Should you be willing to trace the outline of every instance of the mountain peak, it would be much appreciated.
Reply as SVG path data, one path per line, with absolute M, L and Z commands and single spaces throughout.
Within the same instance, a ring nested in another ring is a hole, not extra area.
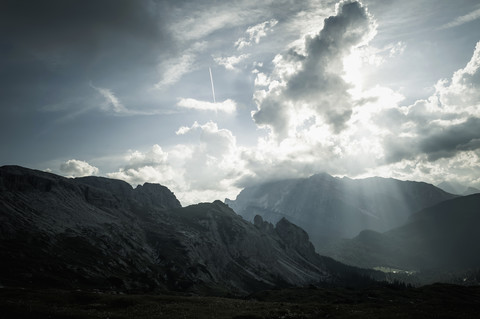
M 166 187 L 162 185 L 158 184 L 150 183 L 145 183 L 142 185 L 138 185 L 134 190 L 134 195 L 136 199 L 143 203 L 147 203 L 148 205 L 153 206 L 164 208 L 180 208 L 181 204 L 172 192 Z
M 285 218 L 281 218 L 277 223 L 275 227 L 275 230 L 279 237 L 285 242 L 287 246 L 299 252 L 302 256 L 307 256 L 315 253 L 315 249 L 313 245 L 309 240 L 309 236 L 306 231 L 294 224 L 289 221 Z

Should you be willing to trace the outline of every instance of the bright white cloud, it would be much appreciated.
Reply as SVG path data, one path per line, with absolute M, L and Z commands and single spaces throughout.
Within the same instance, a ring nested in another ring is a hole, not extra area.
M 130 151 L 125 158 L 126 164 L 116 172 L 108 173 L 107 177 L 122 179 L 134 185 L 149 182 L 159 183 L 168 187 L 175 192 L 182 204 L 190 204 L 202 201 L 212 201 L 216 199 L 223 200 L 225 196 L 235 196 L 239 189 L 233 186 L 236 180 L 241 176 L 242 164 L 239 157 L 240 149 L 236 144 L 236 140 L 231 131 L 224 129 L 219 129 L 216 123 L 208 122 L 202 125 L 196 122 L 191 126 L 178 128 L 177 135 L 187 136 L 194 141 L 189 144 L 179 144 L 164 151 L 160 146 L 156 145 L 146 152 L 136 151 Z
M 165 61 L 160 64 L 159 68 L 161 73 L 162 73 L 161 77 L 162 79 L 156 84 L 156 88 L 163 88 L 173 84 L 177 82 L 181 79 L 183 75 L 191 71 L 194 62 L 197 57 L 192 53 L 185 53 L 177 58 L 172 58 Z
M 271 20 L 249 27 L 246 31 L 247 36 L 239 39 L 235 42 L 235 47 L 239 50 L 252 45 L 253 43 L 258 44 L 261 38 L 266 36 L 268 31 L 272 31 L 273 27 L 279 22 L 275 19 L 271 19 Z
M 480 117 L 480 40 L 476 45 L 475 50 L 471 59 L 465 67 L 455 72 L 450 82 L 443 80 L 439 81 L 436 86 L 436 94 L 442 106 L 442 111 L 459 113 L 466 112 L 468 115 Z
M 169 186 L 176 185 L 176 173 L 174 169 L 171 165 L 168 157 L 168 153 L 163 150 L 159 145 L 153 145 L 151 149 L 145 152 L 136 151 L 130 151 L 125 157 L 126 164 L 116 172 L 108 173 L 107 176 L 111 178 L 121 179 L 126 181 L 135 186 L 147 182 L 151 182 L 158 183 Z
M 184 108 L 197 110 L 204 111 L 210 111 L 230 113 L 234 113 L 236 110 L 236 104 L 234 100 L 228 99 L 224 101 L 220 102 L 212 103 L 213 102 L 202 101 L 190 98 L 181 98 L 177 104 L 177 106 Z
M 226 69 L 231 70 L 236 70 L 235 66 L 250 56 L 249 54 L 243 54 L 238 56 L 222 57 L 218 57 L 214 58 L 214 61 L 218 64 L 225 67 Z
M 70 177 L 80 177 L 84 176 L 97 175 L 99 172 L 99 168 L 95 167 L 84 161 L 72 159 L 65 162 L 60 165 L 60 170 L 65 176 Z
M 406 47 L 406 43 L 401 41 L 399 41 L 395 43 L 388 46 L 387 47 L 388 51 L 389 49 L 389 57 L 394 57 L 400 55 L 405 51 Z
M 197 55 L 203 51 L 207 48 L 207 43 L 204 41 L 198 41 L 190 44 L 187 49 L 183 50 L 179 55 L 165 60 L 161 62 L 158 66 L 158 71 L 162 79 L 154 86 L 158 89 L 163 89 L 168 87 L 176 83 L 186 74 L 190 72 L 196 68 L 194 64 L 197 58 Z
M 210 122 L 200 126 L 196 121 L 190 128 L 181 128 L 176 134 L 195 136 L 198 138 L 197 143 L 190 145 L 192 152 L 190 157 L 185 159 L 185 169 L 190 186 L 196 189 L 207 189 L 219 191 L 224 189 L 228 180 L 235 180 L 241 172 L 241 165 L 238 164 L 238 149 L 236 144 L 236 140 L 231 131 L 224 129 L 219 129 L 216 123 Z

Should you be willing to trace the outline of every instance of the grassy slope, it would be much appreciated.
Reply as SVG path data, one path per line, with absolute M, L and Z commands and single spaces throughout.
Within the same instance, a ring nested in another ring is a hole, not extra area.
M 266 291 L 255 294 L 245 299 L 231 299 L 211 297 L 198 297 L 155 295 L 120 295 L 75 291 L 8 289 L 0 289 L 0 306 L 2 318 L 238 318 L 372 318 L 475 318 L 480 310 L 480 287 L 468 287 L 440 284 L 418 288 L 376 287 L 359 290 L 338 288 L 326 289 L 312 289 L 302 288 Z

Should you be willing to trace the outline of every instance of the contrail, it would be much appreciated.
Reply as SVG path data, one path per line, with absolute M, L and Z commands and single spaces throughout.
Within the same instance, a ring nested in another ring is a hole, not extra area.
M 215 94 L 214 86 L 213 82 L 212 71 L 211 73 L 211 68 L 209 67 L 210 78 L 211 82 L 212 92 L 213 98 L 213 102 L 216 103 Z

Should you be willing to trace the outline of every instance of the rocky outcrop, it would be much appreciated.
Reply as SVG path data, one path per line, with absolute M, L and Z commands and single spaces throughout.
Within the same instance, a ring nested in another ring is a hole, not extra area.
M 151 207 L 155 207 L 163 209 L 180 208 L 181 204 L 175 196 L 167 187 L 157 184 L 148 183 L 144 183 L 144 185 L 139 185 L 135 188 L 134 193 L 134 198 L 138 201 L 144 205 L 147 205 Z
M 315 249 L 313 245 L 309 240 L 309 236 L 304 230 L 297 226 L 291 223 L 287 219 L 283 218 L 276 224 L 275 230 L 279 237 L 282 238 L 289 248 L 299 252 L 303 256 L 311 256 L 315 253 Z
M 256 227 L 261 230 L 267 233 L 272 233 L 275 229 L 274 225 L 271 223 L 263 220 L 263 219 L 260 215 L 256 215 L 254 218 L 253 222 L 255 226 Z

